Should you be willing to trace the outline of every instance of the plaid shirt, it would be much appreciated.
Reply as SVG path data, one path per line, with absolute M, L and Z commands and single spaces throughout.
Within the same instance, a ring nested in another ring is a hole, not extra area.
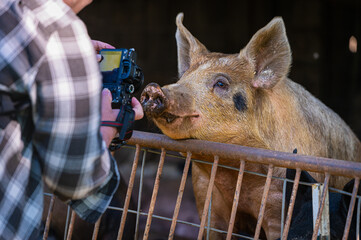
M 0 239 L 32 239 L 38 236 L 43 208 L 43 183 L 60 198 L 68 202 L 81 218 L 94 223 L 107 207 L 118 185 L 119 175 L 115 162 L 109 153 L 100 133 L 101 104 L 101 78 L 93 47 L 83 23 L 62 0 L 0 0 L 0 90 L 29 97 L 32 107 L 18 114 L 16 119 L 8 123 L 4 129 L 0 129 Z

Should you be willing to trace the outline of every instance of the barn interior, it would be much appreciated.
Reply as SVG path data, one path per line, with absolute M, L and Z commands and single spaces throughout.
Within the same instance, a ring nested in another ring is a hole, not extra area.
M 149 1 L 145 0 L 95 0 L 78 15 L 86 24 L 91 38 L 109 43 L 118 48 L 135 48 L 137 52 L 137 64 L 142 67 L 145 77 L 144 87 L 151 82 L 157 82 L 160 86 L 178 81 L 177 64 L 177 52 L 175 38 L 175 17 L 180 12 L 184 13 L 184 24 L 211 52 L 236 53 L 245 46 L 256 31 L 264 26 L 276 15 L 283 18 L 292 52 L 292 66 L 288 77 L 302 85 L 315 96 L 340 115 L 356 134 L 361 139 L 361 52 L 360 48 L 361 36 L 361 0 L 247 0 L 235 1 L 225 0 L 221 1 L 211 0 L 176 0 L 172 1 L 162 0 Z M 169 156 L 165 163 L 155 213 L 171 218 L 181 175 L 185 159 Z M 152 191 L 159 155 L 148 153 L 145 168 L 141 208 L 146 212 Z M 200 224 L 192 194 L 191 179 L 188 179 L 179 219 Z M 134 153 L 134 149 L 122 148 L 116 155 L 122 175 L 128 180 Z M 150 239 L 167 239 L 170 223 L 154 218 Z M 177 239 L 194 239 L 198 230 L 192 226 L 179 224 L 176 229 Z M 160 133 L 156 126 L 145 118 L 135 124 L 135 130 Z M 133 193 L 135 201 L 138 197 L 139 179 Z M 142 89 L 134 95 L 139 99 Z M 142 216 L 140 220 L 145 223 L 146 217 Z

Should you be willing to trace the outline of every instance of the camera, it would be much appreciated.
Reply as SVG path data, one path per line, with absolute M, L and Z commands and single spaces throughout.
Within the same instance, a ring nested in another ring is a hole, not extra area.
M 142 71 L 140 67 L 136 64 L 136 53 L 134 49 L 123 49 L 104 49 L 100 51 L 101 58 L 100 67 L 101 72 L 103 79 L 103 88 L 109 89 L 112 95 L 112 109 L 118 109 L 122 106 L 131 105 L 131 100 L 132 94 L 138 90 L 142 85 L 144 80 L 144 76 Z
M 128 139 L 132 136 L 135 114 L 132 108 L 131 103 L 132 94 L 142 86 L 144 79 L 143 73 L 140 67 L 136 63 L 136 53 L 134 49 L 104 49 L 100 51 L 101 59 L 100 68 L 103 79 L 103 89 L 106 88 L 110 90 L 112 97 L 112 109 L 120 109 L 119 113 L 115 121 L 102 121 L 101 125 L 115 127 L 118 129 L 118 136 L 113 139 L 109 147 L 110 151 L 115 151 L 125 144 Z

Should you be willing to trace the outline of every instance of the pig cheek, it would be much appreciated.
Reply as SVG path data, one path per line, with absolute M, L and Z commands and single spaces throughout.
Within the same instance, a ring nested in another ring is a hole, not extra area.
M 228 132 L 231 128 L 235 126 L 239 126 L 239 119 L 242 119 L 244 115 L 244 111 L 248 108 L 243 97 L 239 94 L 235 94 L 233 98 L 228 98 L 227 100 L 217 99 L 213 102 L 205 104 L 201 107 L 201 112 L 200 116 L 195 125 L 202 128 L 201 132 L 206 132 L 206 135 L 213 134 L 218 134 L 221 132 Z M 237 121 L 237 123 L 234 122 Z
M 187 124 L 187 120 L 182 118 L 177 118 L 170 124 L 168 124 L 162 119 L 155 123 L 161 130 L 164 134 L 173 139 L 184 139 L 192 137 L 191 136 L 190 132 L 191 134 L 192 126 L 189 124 Z
M 196 134 L 195 133 L 198 128 L 199 128 L 200 124 L 200 118 L 202 117 L 187 117 L 183 118 L 177 118 L 173 120 L 171 124 L 167 123 L 165 119 L 163 118 L 159 118 L 153 119 L 155 123 L 162 132 L 166 135 L 173 139 L 177 139 L 194 138 Z

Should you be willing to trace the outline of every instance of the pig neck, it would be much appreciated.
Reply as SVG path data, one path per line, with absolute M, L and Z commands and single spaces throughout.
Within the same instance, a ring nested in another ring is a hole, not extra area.
M 255 114 L 256 123 L 259 135 L 269 149 L 286 152 L 291 152 L 296 148 L 300 154 L 342 159 L 355 161 L 355 158 L 360 158 L 361 154 L 361 146 L 359 141 L 350 129 L 338 115 L 313 96 L 300 85 L 288 79 L 285 79 L 277 84 L 272 90 L 260 90 L 256 91 Z

